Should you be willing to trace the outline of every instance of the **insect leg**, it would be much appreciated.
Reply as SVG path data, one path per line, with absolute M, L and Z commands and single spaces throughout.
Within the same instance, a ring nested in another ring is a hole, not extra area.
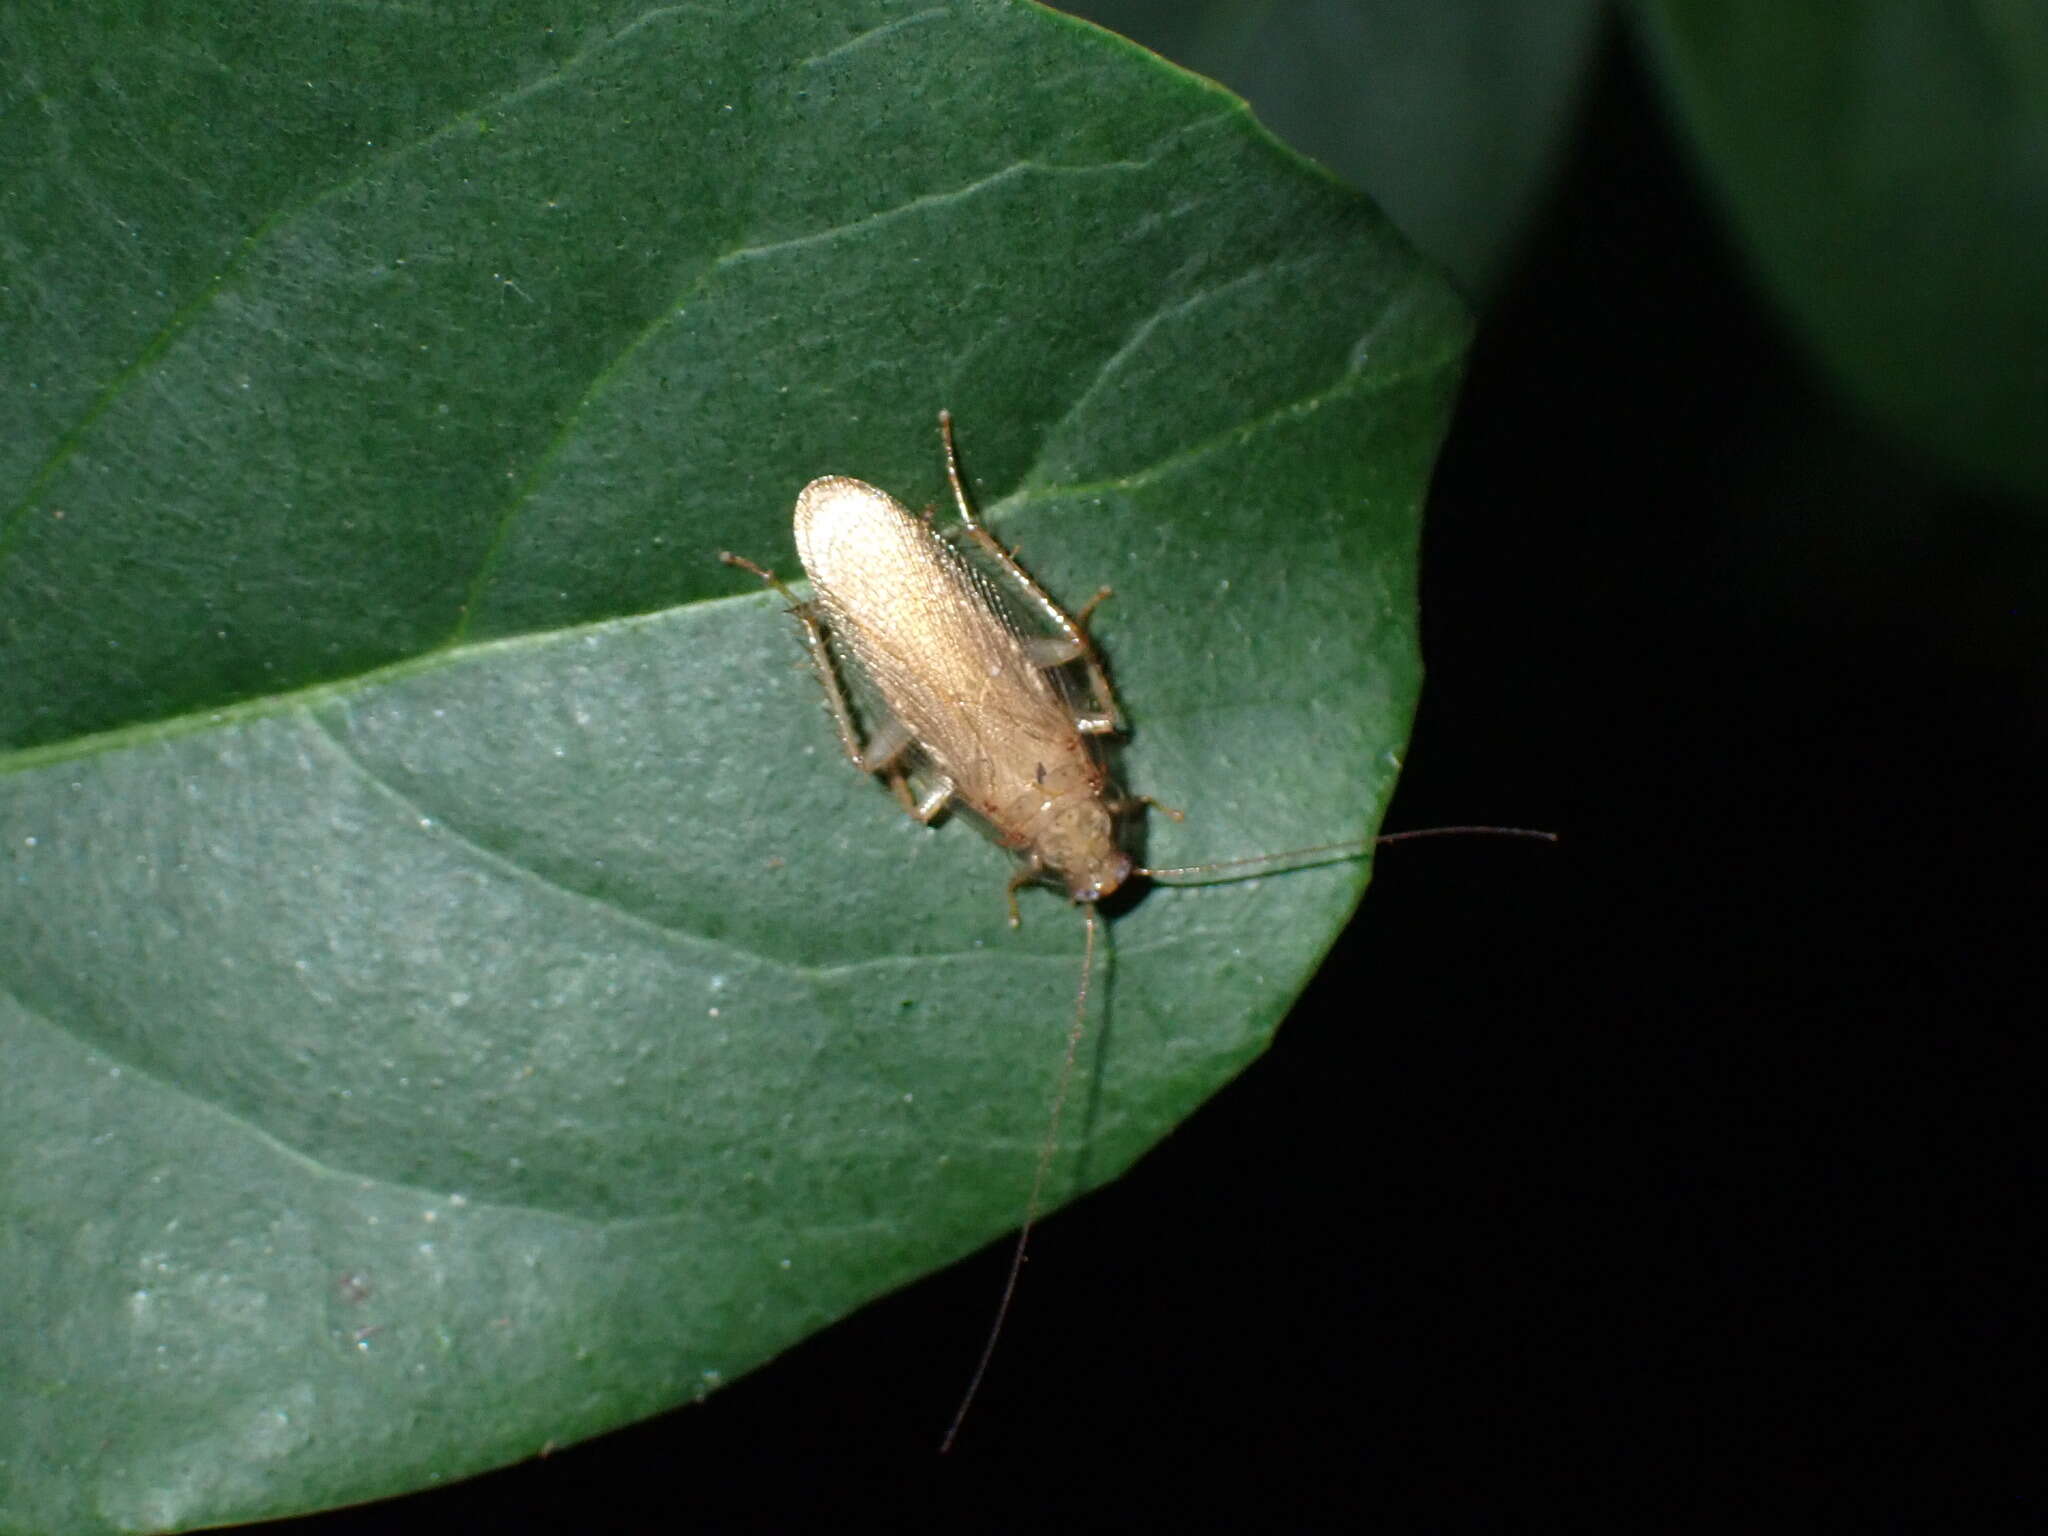
M 1018 890 L 1039 880 L 1042 874 L 1042 865 L 1034 858 L 1018 867 L 1013 873 L 1006 887 L 1005 894 L 1009 927 L 1021 928 L 1021 914 L 1016 895 Z
M 885 749 L 877 758 L 863 746 L 814 606 L 799 599 L 777 575 L 748 559 L 723 551 L 719 558 L 725 563 L 752 572 L 777 590 L 791 605 L 790 611 L 803 628 L 806 646 L 823 690 L 843 749 L 850 762 L 867 772 L 883 772 L 902 752 L 909 743 L 908 732 L 896 727 L 903 739 L 885 745 Z
M 928 825 L 951 804 L 955 794 L 955 786 L 950 779 L 940 778 L 932 783 L 922 797 L 911 803 L 911 814 L 920 822 Z M 908 796 L 907 784 L 904 793 Z
M 867 742 L 854 758 L 855 765 L 867 773 L 901 777 L 901 760 L 915 741 L 909 730 L 894 718 L 888 718 L 872 731 Z
M 1114 589 L 1106 584 L 1099 588 L 1082 606 L 1074 616 L 1074 624 L 1085 632 L 1093 612 L 1100 603 L 1114 595 Z
M 1039 662 L 1043 666 L 1079 661 L 1084 665 L 1099 711 L 1088 719 L 1105 719 L 1110 722 L 1103 734 L 1121 730 L 1121 716 L 1106 673 L 1085 628 L 1086 615 L 1111 592 L 1105 586 L 1084 606 L 1080 621 L 1068 615 L 975 516 L 959 466 L 950 412 L 942 410 L 939 418 L 948 475 L 966 534 L 1010 577 L 1060 636 L 1053 644 L 1065 652 L 1055 660 Z
M 909 729 L 893 717 L 882 720 L 863 744 L 815 605 L 799 599 L 777 575 L 744 557 L 721 551 L 721 561 L 749 571 L 771 585 L 790 603 L 790 611 L 803 628 L 805 644 L 825 695 L 843 749 L 849 761 L 863 772 L 883 777 L 907 814 L 927 826 L 951 804 L 956 791 L 951 778 L 937 776 L 921 796 L 913 796 L 903 761 L 916 742 Z
M 1113 799 L 1107 802 L 1107 807 L 1113 815 L 1125 815 L 1143 808 L 1155 810 L 1176 822 L 1185 821 L 1185 812 L 1161 802 L 1149 795 L 1137 795 Z
M 1063 634 L 1056 636 L 1036 636 L 1025 639 L 1027 653 L 1036 665 L 1048 670 L 1088 657 L 1089 649 L 1086 643 Z M 1090 614 L 1104 600 L 1113 595 L 1113 589 L 1105 584 L 1095 593 L 1072 620 L 1072 628 L 1085 632 Z M 1029 580 L 1020 571 L 1020 580 Z M 1054 616 L 1058 620 L 1058 610 L 1053 610 Z
M 1020 637 L 1029 660 L 1040 669 L 1050 671 L 1083 658 L 1070 642 L 1059 636 Z M 1073 719 L 1074 727 L 1083 734 L 1116 734 L 1123 728 L 1112 698 L 1105 709 L 1101 700 L 1095 700 L 1096 709 L 1077 713 Z
M 928 825 L 951 804 L 957 788 L 951 778 L 936 774 L 921 795 L 913 796 L 904 760 L 917 741 L 910 730 L 892 716 L 883 720 L 870 734 L 868 741 L 852 760 L 863 771 L 883 777 L 907 814 L 922 824 Z M 831 675 L 833 683 L 837 682 L 836 669 Z

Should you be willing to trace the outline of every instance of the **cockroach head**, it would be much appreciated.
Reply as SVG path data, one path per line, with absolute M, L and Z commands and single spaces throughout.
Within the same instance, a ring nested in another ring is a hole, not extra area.
M 1073 901 L 1093 903 L 1113 893 L 1129 878 L 1135 862 L 1117 843 L 1115 819 L 1101 801 L 1077 797 L 1052 809 L 1039 828 L 1036 848 L 1040 861 L 1057 874 Z
M 1077 902 L 1093 903 L 1105 898 L 1121 887 L 1131 874 L 1133 862 L 1129 855 L 1119 850 L 1115 850 L 1097 864 L 1085 870 L 1063 870 L 1062 874 L 1071 898 Z

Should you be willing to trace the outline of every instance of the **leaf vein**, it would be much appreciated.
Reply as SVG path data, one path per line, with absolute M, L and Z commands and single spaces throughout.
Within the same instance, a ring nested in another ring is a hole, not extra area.
M 256 222 L 217 271 L 183 302 L 86 404 L 77 421 L 60 433 L 45 460 L 29 477 L 21 496 L 0 515 L 0 567 L 4 563 L 44 490 L 76 453 L 90 432 L 214 304 L 270 237 L 289 223 L 367 184 L 376 176 L 477 123 L 482 118 L 555 85 L 607 49 L 668 15 L 708 11 L 706 7 L 678 4 L 645 11 L 616 32 L 586 46 L 544 74 L 501 91 L 452 115 L 448 120 L 411 141 L 391 147 L 364 163 L 354 174 L 323 188 L 300 203 L 278 209 Z
M 927 21 L 949 17 L 952 13 L 945 7 L 932 7 L 905 16 L 899 17 L 858 34 L 837 45 L 818 54 L 806 57 L 798 61 L 798 68 L 810 68 L 862 48 L 895 32 Z
M 89 1038 L 73 1027 L 32 1006 L 4 983 L 0 983 L 0 997 L 10 1001 L 25 1017 L 140 1080 L 225 1123 L 320 1177 L 417 1195 L 424 1200 L 446 1200 L 451 1194 L 462 1193 L 469 1209 L 515 1212 L 563 1220 L 584 1227 L 616 1227 L 649 1220 L 646 1215 L 614 1221 L 590 1217 L 550 1207 L 478 1196 L 467 1191 L 442 1190 L 362 1172 L 351 1167 L 327 1162 L 283 1139 L 268 1128 L 102 1040 Z
M 1355 359 L 1342 368 L 1332 382 L 1281 404 L 1130 472 L 1090 481 L 1033 485 L 1027 480 L 990 508 L 991 516 L 1012 514 L 1030 506 L 1098 494 L 1136 490 L 1182 470 L 1215 453 L 1246 442 L 1284 421 L 1299 419 L 1350 393 L 1385 394 L 1415 379 L 1455 365 L 1461 354 L 1455 347 L 1443 355 L 1432 357 L 1400 370 L 1368 375 Z

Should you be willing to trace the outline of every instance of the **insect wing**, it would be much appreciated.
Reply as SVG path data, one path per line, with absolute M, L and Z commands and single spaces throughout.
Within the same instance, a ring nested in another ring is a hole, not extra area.
M 1041 742 L 1074 736 L 1071 714 L 1056 685 L 1031 658 L 1007 608 L 983 577 L 921 520 L 884 492 L 847 476 L 813 481 L 798 497 L 794 523 L 798 550 L 834 642 L 889 714 L 904 726 L 936 769 L 951 778 L 971 805 L 991 804 L 1005 781 L 1029 777 Z

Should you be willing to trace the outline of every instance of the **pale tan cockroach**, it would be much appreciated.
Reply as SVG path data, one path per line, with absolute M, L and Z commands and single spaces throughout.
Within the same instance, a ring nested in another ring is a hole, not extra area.
M 1180 812 L 1117 790 L 1093 743 L 1121 731 L 1121 717 L 1108 676 L 1086 628 L 1090 613 L 1111 591 L 1101 587 L 1074 616 L 1065 612 L 978 519 L 966 493 L 948 411 L 939 420 L 948 480 L 961 517 L 961 533 L 1016 590 L 1011 598 L 922 518 L 886 493 L 850 476 L 824 476 L 803 487 L 794 510 L 795 543 L 814 596 L 799 600 L 772 571 L 728 551 L 719 558 L 768 582 L 788 600 L 822 685 L 843 750 L 855 767 L 885 779 L 908 813 L 925 825 L 957 804 L 1019 860 L 1006 889 L 1010 923 L 1019 923 L 1016 890 L 1035 881 L 1060 885 L 1084 913 L 1085 943 L 1072 1023 L 1033 1183 L 992 1328 L 940 1450 L 949 1450 L 986 1371 L 1016 1287 L 1052 1160 L 1084 1025 L 1098 930 L 1097 904 L 1134 877 L 1188 876 L 1292 860 L 1332 861 L 1362 855 L 1372 843 L 1336 843 L 1214 864 L 1149 869 L 1137 864 L 1118 839 L 1127 816 L 1150 804 L 1178 821 Z M 840 669 L 850 670 L 863 687 L 865 742 Z M 1467 831 L 1521 832 L 1517 829 L 1433 828 L 1376 841 Z M 1018 609 L 1044 625 L 1047 633 L 1026 634 Z

